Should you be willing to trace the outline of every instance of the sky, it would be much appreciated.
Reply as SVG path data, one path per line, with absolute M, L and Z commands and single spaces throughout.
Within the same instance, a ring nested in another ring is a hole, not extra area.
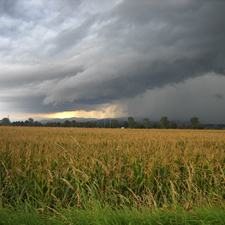
M 132 116 L 137 117 L 148 117 L 153 120 L 157 120 L 162 116 L 167 116 L 173 120 L 188 120 L 193 116 L 198 116 L 202 121 L 220 123 L 225 122 L 225 23 L 224 15 L 225 9 L 225 0 L 53 0 L 0 0 L 0 118 L 8 115 L 14 119 L 23 119 L 28 117 L 41 118 L 95 117 L 99 118 Z

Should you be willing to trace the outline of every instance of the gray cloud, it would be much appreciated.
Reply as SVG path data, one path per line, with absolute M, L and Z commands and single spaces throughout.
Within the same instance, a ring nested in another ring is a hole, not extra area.
M 2 16 L 2 14 L 4 15 L 8 15 L 13 17 L 15 16 L 19 16 L 17 15 L 21 13 L 18 12 L 20 12 L 18 8 L 19 7 L 18 2 L 18 0 L 1 0 L 0 3 L 0 12 Z
M 219 100 L 224 100 L 224 95 L 219 93 L 217 93 L 213 95 L 213 97 Z
M 147 91 L 165 87 L 173 84 L 182 83 L 191 78 L 199 77 L 213 72 L 223 77 L 225 70 L 225 23 L 224 16 L 225 4 L 224 0 L 160 0 L 156 1 L 152 0 L 94 1 L 88 0 L 82 1 L 62 0 L 52 1 L 28 1 L 24 0 L 10 1 L 0 0 L 0 20 L 4 22 L 0 32 L 0 64 L 1 68 L 0 77 L 0 102 L 9 102 L 12 108 L 23 109 L 36 112 L 59 111 L 81 108 L 91 108 L 103 104 L 121 101 L 129 102 L 129 99 L 139 96 Z M 17 94 L 24 91 L 23 95 Z
M 148 116 L 152 120 L 159 120 L 161 116 L 168 116 L 172 120 L 183 120 L 187 121 L 194 116 L 198 116 L 202 122 L 224 123 L 225 119 L 224 113 L 225 109 L 224 99 L 220 98 L 225 95 L 225 91 L 224 87 L 225 83 L 225 77 L 220 75 L 212 74 L 207 74 L 207 75 L 186 80 L 185 82 L 172 85 L 169 84 L 162 88 L 158 88 L 151 90 L 147 91 L 141 95 L 135 97 L 124 102 L 127 106 L 127 110 L 137 117 L 141 117 Z M 215 94 L 215 92 L 219 92 L 221 94 Z

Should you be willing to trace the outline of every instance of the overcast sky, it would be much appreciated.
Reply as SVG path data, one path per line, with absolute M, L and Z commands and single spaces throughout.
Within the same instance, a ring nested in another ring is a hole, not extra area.
M 225 0 L 47 0 L 0 0 L 0 116 L 10 115 L 15 118 L 20 116 L 35 115 L 44 116 L 51 114 L 69 111 L 68 115 L 88 116 L 93 115 L 97 117 L 136 116 L 147 117 L 155 119 L 165 115 L 172 119 L 185 120 L 192 116 L 199 116 L 204 122 L 225 122 L 225 21 L 224 17 L 225 7 Z

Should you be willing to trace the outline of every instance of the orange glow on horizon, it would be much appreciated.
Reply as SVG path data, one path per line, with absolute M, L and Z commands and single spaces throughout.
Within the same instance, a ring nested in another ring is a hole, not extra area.
M 53 113 L 44 115 L 45 117 L 54 119 L 58 118 L 59 119 L 70 118 L 74 117 L 89 118 L 102 118 L 111 117 L 115 117 L 117 116 L 113 113 L 109 113 L 102 111 L 88 111 L 80 110 L 78 111 L 69 111 Z

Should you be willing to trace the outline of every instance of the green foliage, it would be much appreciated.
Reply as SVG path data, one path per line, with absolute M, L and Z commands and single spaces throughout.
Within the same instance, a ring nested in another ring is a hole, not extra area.
M 131 128 L 135 128 L 136 127 L 136 123 L 133 117 L 128 117 L 128 127 Z
M 111 121 L 111 128 L 119 128 L 120 126 L 119 122 L 117 121 L 119 120 L 113 119 Z
M 192 128 L 195 129 L 201 128 L 200 127 L 200 122 L 198 117 L 192 117 L 190 120 Z
M 1 125 L 6 125 L 6 126 L 11 124 L 10 120 L 8 119 L 10 118 L 3 118 L 0 122 Z
M 163 117 L 161 117 L 160 122 L 161 129 L 162 128 L 169 128 L 170 123 L 167 117 L 165 116 Z
M 151 127 L 151 123 L 149 119 L 148 118 L 144 118 L 143 123 L 144 128 L 150 128 Z
M 157 224 L 166 225 L 209 225 L 213 224 L 218 225 L 223 225 L 225 220 L 225 211 L 222 209 L 210 208 L 212 209 L 196 209 L 190 212 L 187 212 L 181 209 L 171 210 L 164 210 L 150 211 L 145 208 L 140 209 L 142 210 L 130 209 L 126 209 L 114 210 L 108 207 L 104 208 L 98 207 L 96 204 L 94 207 L 84 210 L 74 209 L 61 211 L 57 212 L 55 216 L 51 214 L 44 215 L 33 212 L 20 211 L 0 210 L 0 225 L 46 225 L 116 225 L 159 225 Z

